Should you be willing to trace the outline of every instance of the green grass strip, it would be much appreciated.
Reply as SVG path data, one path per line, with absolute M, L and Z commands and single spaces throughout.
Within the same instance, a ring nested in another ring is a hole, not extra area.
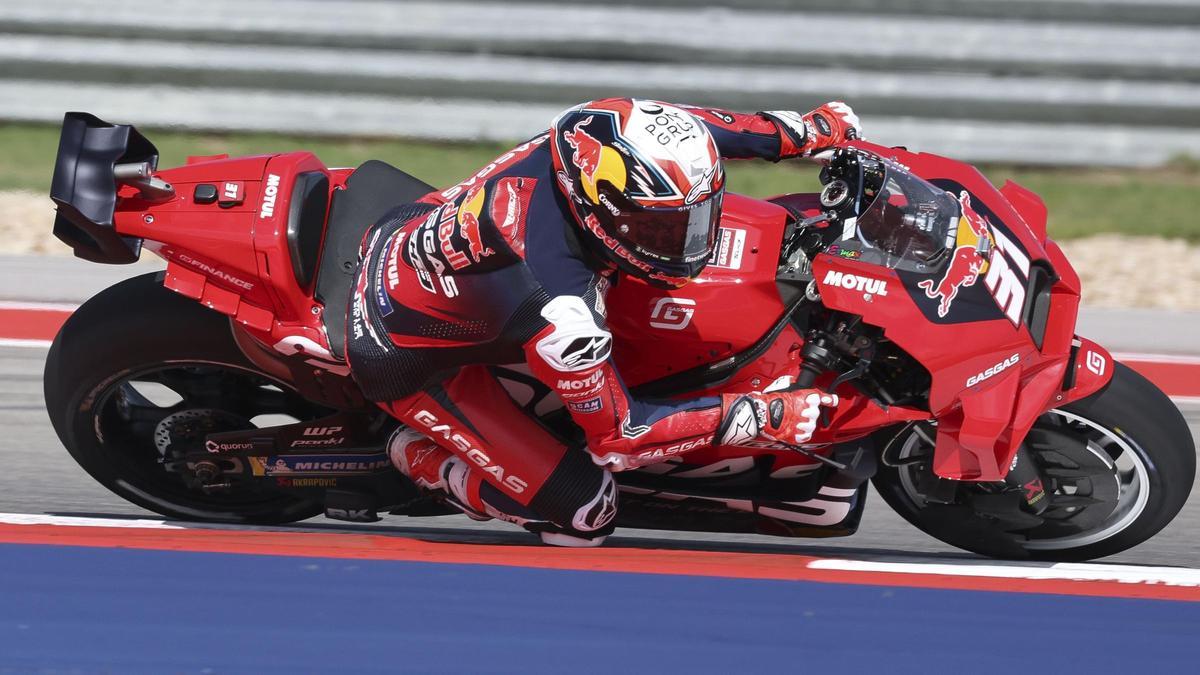
M 995 166 L 982 167 L 986 175 L 999 186 L 1006 179 L 1013 179 L 1042 196 L 1049 208 L 1051 235 L 1064 240 L 1106 232 L 1200 240 L 1200 164 L 1181 161 L 1161 169 L 1143 170 L 1030 168 Z M 384 160 L 434 185 L 448 185 L 466 177 L 510 147 L 495 143 L 462 144 L 390 139 L 344 139 L 301 137 L 266 133 L 230 134 L 194 133 L 150 129 L 145 132 L 161 151 L 160 167 L 180 165 L 188 155 L 228 154 L 232 156 L 308 150 L 319 156 L 328 166 L 356 166 L 369 158 Z M 0 124 L 0 189 L 24 189 L 47 193 L 58 140 L 58 128 L 44 125 Z M 789 192 L 816 191 L 818 184 L 814 165 L 804 162 L 731 162 L 728 169 L 730 190 L 758 197 Z

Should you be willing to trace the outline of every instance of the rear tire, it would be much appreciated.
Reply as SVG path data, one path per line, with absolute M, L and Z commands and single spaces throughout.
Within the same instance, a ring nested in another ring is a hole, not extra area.
M 177 379 L 192 375 L 208 378 L 212 389 L 203 405 L 190 404 L 186 398 L 173 406 L 161 408 L 163 414 L 185 412 L 181 419 L 201 408 L 202 414 L 240 428 L 249 428 L 248 413 L 229 412 L 220 383 L 237 381 L 244 390 L 262 382 L 279 388 L 279 394 L 267 389 L 272 397 L 286 401 L 298 412 L 307 405 L 284 384 L 264 376 L 241 352 L 234 340 L 228 318 L 162 287 L 158 273 L 131 278 L 106 289 L 85 303 L 67 321 L 55 339 L 48 354 L 44 376 L 45 402 L 53 427 L 69 453 L 87 473 L 112 492 L 133 503 L 170 518 L 215 522 L 277 524 L 303 520 L 322 512 L 318 502 L 250 487 L 245 494 L 209 493 L 185 485 L 179 475 L 168 472 L 144 431 L 153 427 L 161 434 L 162 423 L 154 426 L 152 405 L 143 406 L 151 418 L 140 423 L 143 434 L 132 433 L 139 423 L 130 412 L 133 401 L 147 402 L 132 386 L 137 377 L 153 378 L 149 374 L 167 372 Z M 123 412 L 130 417 L 121 430 Z
M 957 505 L 928 504 L 913 488 L 916 473 L 928 471 L 929 462 L 902 467 L 882 465 L 873 482 L 880 495 L 900 515 L 925 532 L 953 546 L 991 557 L 1064 561 L 1090 560 L 1120 553 L 1147 540 L 1168 524 L 1180 511 L 1190 495 L 1196 472 L 1196 451 L 1189 427 L 1174 403 L 1151 382 L 1118 362 L 1109 385 L 1097 393 L 1040 417 L 1025 445 L 1043 472 L 1070 473 L 1073 462 L 1047 441 L 1075 432 L 1088 438 L 1085 449 L 1098 460 L 1094 466 L 1078 465 L 1094 476 L 1073 483 L 1044 478 L 1051 507 L 1045 514 L 1052 516 L 1039 525 L 1022 529 L 1001 526 L 996 519 L 970 508 L 971 496 L 980 494 L 986 486 L 963 482 L 958 489 Z M 1066 503 L 1080 504 L 1053 511 L 1056 494 Z M 1105 476 L 1101 470 L 1111 460 L 1112 476 Z M 891 442 L 905 443 L 904 431 Z

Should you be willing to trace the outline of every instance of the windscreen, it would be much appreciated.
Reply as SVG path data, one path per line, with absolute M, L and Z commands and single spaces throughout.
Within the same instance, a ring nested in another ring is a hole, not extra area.
M 863 258 L 891 268 L 923 270 L 938 262 L 941 254 L 953 245 L 953 226 L 957 223 L 959 215 L 959 202 L 947 192 L 893 165 L 889 165 L 882 185 L 872 202 L 857 218 L 855 237 L 861 246 L 841 246 L 861 250 Z

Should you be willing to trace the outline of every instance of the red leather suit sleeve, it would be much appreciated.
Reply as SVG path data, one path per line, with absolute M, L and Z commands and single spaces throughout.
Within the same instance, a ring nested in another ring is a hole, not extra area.
M 721 418 L 720 397 L 662 401 L 639 400 L 632 397 L 613 365 L 610 357 L 612 338 L 609 332 L 597 324 L 582 298 L 575 296 L 558 296 L 542 312 L 550 325 L 524 345 L 527 361 L 534 376 L 559 394 L 573 420 L 584 430 L 590 454 L 597 464 L 620 471 L 656 463 L 691 450 L 711 446 Z
M 728 159 L 764 159 L 771 161 L 800 156 L 801 152 L 788 134 L 782 132 L 774 120 L 761 115 L 741 113 L 714 108 L 679 105 L 703 121 L 713 136 L 722 157 Z

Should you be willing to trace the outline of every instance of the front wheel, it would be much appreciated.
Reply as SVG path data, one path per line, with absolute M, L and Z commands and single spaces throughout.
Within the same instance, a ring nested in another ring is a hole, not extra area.
M 1089 560 L 1119 553 L 1147 540 L 1172 521 L 1187 501 L 1195 478 L 1196 454 L 1193 438 L 1185 420 L 1170 399 L 1142 376 L 1118 362 L 1109 386 L 1092 396 L 1046 413 L 1034 425 L 1023 446 L 1043 482 L 1048 502 L 1039 513 L 1026 507 L 1020 487 L 991 483 L 960 482 L 950 504 L 931 501 L 923 491 L 930 485 L 930 430 L 911 425 L 889 440 L 885 454 L 891 466 L 881 466 L 873 482 L 886 502 L 914 526 L 951 545 L 992 557 L 1071 561 Z

